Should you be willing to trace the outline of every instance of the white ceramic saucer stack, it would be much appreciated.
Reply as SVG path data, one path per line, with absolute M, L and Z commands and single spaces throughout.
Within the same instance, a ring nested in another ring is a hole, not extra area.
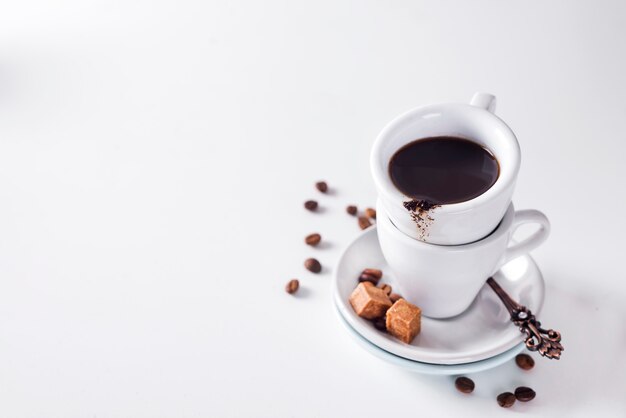
M 444 319 L 434 319 L 423 317 L 421 331 L 411 344 L 406 344 L 374 328 L 371 322 L 357 316 L 349 304 L 349 296 L 358 283 L 357 279 L 364 268 L 379 268 L 385 273 L 381 282 L 394 286 L 394 277 L 385 260 L 379 246 L 376 228 L 372 226 L 358 236 L 344 251 L 335 270 L 332 287 L 334 305 L 342 323 L 358 345 L 380 359 L 402 368 L 421 373 L 432 374 L 456 374 L 476 372 L 495 367 L 511 359 L 524 348 L 522 334 L 510 321 L 508 313 L 493 291 L 485 284 L 470 307 L 464 312 L 456 317 Z M 503 266 L 493 277 L 513 298 L 536 314 L 540 313 L 544 299 L 544 282 L 540 271 L 531 256 L 521 256 Z

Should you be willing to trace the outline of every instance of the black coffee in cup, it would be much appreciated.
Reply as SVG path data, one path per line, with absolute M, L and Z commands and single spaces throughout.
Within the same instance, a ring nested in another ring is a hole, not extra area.
M 499 163 L 491 152 L 475 142 L 462 138 L 450 136 L 440 136 L 413 141 L 399 149 L 392 157 L 389 164 L 389 174 L 393 183 L 399 190 L 412 199 L 419 201 L 424 201 L 437 205 L 457 203 L 473 199 L 487 191 L 496 181 L 499 175 Z

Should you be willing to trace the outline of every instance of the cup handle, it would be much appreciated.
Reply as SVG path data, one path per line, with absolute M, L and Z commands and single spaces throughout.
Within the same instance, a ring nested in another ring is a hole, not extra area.
M 523 241 L 516 243 L 507 248 L 502 258 L 500 265 L 501 266 L 514 259 L 531 251 L 543 243 L 548 237 L 550 230 L 550 223 L 547 217 L 541 211 L 529 209 L 531 210 L 525 210 L 515 211 L 515 218 L 511 230 L 511 238 L 514 233 L 522 224 L 535 223 L 539 224 L 539 229 Z
M 476 92 L 473 96 L 470 102 L 470 105 L 482 108 L 492 113 L 495 113 L 496 103 L 496 97 L 492 94 L 480 92 Z

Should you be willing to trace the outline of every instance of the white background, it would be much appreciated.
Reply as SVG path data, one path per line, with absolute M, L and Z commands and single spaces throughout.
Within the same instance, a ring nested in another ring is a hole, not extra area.
M 309 2 L 103 1 L 3 2 L 0 8 L 0 417 L 277 417 L 493 416 L 523 412 L 525 416 L 626 416 L 626 323 L 625 222 L 626 9 L 622 1 L 334 1 Z M 334 316 L 328 287 L 340 251 L 360 230 L 343 209 L 347 204 L 374 205 L 375 194 L 368 170 L 368 150 L 379 130 L 398 113 L 430 102 L 467 101 L 477 89 L 498 95 L 497 113 L 516 131 L 524 156 L 515 197 L 516 208 L 541 208 L 552 220 L 552 236 L 534 255 L 548 283 L 543 323 L 562 331 L 566 350 L 560 362 L 539 359 L 534 370 L 525 374 L 512 363 L 472 376 L 478 388 L 470 397 L 455 392 L 452 377 L 427 377 L 392 368 L 356 346 Z M 496 406 L 495 395 L 521 384 L 536 388 L 537 399 L 505 411 Z M 328 243 L 318 250 L 305 247 L 302 237 L 317 230 Z M 325 265 L 321 275 L 308 274 L 301 264 L 312 255 Z M 291 277 L 300 277 L 302 289 L 296 298 L 282 290 Z M 324 209 L 319 215 L 304 211 L 301 202 L 316 197 Z M 335 193 L 323 197 L 312 186 L 317 179 L 327 179 Z

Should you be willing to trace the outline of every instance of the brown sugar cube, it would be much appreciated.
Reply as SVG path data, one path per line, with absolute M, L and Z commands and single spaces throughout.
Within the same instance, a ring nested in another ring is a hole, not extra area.
M 399 299 L 394 303 L 392 307 L 387 310 L 386 317 L 386 326 L 389 333 L 395 337 L 408 344 L 415 338 L 420 331 L 421 327 L 421 310 L 416 306 L 408 302 L 404 299 Z
M 383 290 L 374 286 L 368 282 L 363 282 L 358 285 L 352 293 L 349 299 L 351 305 L 358 316 L 367 319 L 372 319 L 379 318 L 385 315 L 385 312 L 393 305 Z

